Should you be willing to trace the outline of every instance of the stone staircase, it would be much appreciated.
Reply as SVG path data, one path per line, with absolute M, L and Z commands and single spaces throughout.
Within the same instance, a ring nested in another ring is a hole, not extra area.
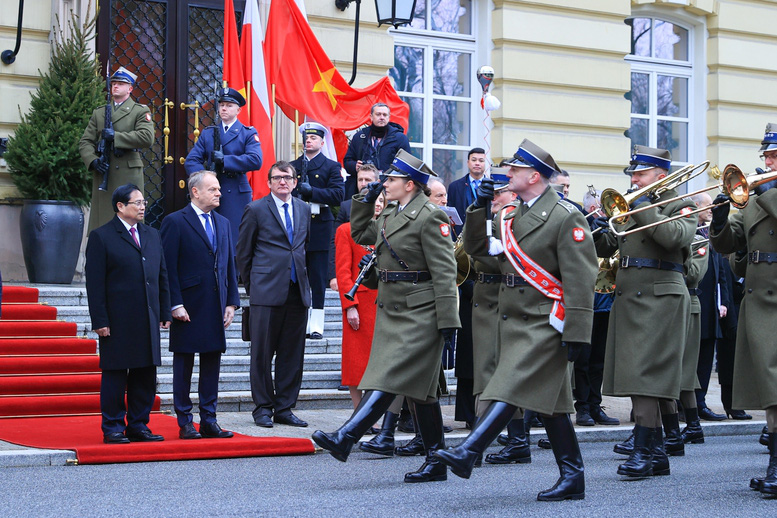
M 296 408 L 305 409 L 351 408 L 349 392 L 337 390 L 340 384 L 342 325 L 339 297 L 334 291 L 327 290 L 325 308 L 325 327 L 323 340 L 306 340 L 302 387 Z M 227 349 L 222 357 L 219 388 L 219 410 L 225 412 L 252 411 L 254 407 L 251 399 L 249 375 L 250 356 L 248 343 L 241 339 L 241 322 L 242 314 L 239 310 L 233 323 L 226 331 Z M 85 285 L 30 285 L 40 290 L 40 302 L 58 307 L 58 319 L 73 322 L 78 325 L 78 334 L 97 339 L 91 328 Z M 162 330 L 162 363 L 157 372 L 157 391 L 162 401 L 162 409 L 172 410 L 172 354 L 168 349 L 168 330 Z M 192 400 L 197 404 L 196 384 L 198 380 L 199 361 L 196 356 L 192 385 L 193 389 Z M 451 394 L 455 394 L 455 380 L 452 370 L 447 373 Z M 248 304 L 244 291 L 241 287 L 241 297 L 243 304 Z M 452 403 L 453 397 L 445 398 L 443 404 Z

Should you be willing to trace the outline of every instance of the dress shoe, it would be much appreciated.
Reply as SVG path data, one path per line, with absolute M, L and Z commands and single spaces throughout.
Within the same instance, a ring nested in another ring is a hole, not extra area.
M 312 332 L 310 335 L 310 339 L 313 340 L 319 340 L 323 339 L 323 335 L 321 333 L 317 332 Z
M 539 439 L 537 444 L 539 448 L 544 449 L 552 449 L 552 445 L 549 439 L 545 438 L 541 438 L 543 439 Z
M 340 391 L 348 391 L 349 389 L 349 387 L 345 385 L 339 385 L 337 390 Z
M 122 444 L 131 442 L 122 432 L 115 432 L 113 433 L 105 434 L 103 440 L 104 443 L 109 444 Z
M 227 430 L 223 430 L 218 424 L 214 422 L 215 423 L 201 423 L 200 428 L 200 432 L 203 438 L 231 438 L 234 436 L 233 432 Z
M 164 437 L 160 435 L 153 434 L 150 430 L 146 429 L 138 432 L 126 433 L 127 438 L 132 442 L 155 442 L 164 441 Z
M 727 409 L 725 411 L 727 417 L 733 420 L 751 420 L 753 415 L 748 414 L 743 410 L 735 410 Z
M 525 432 L 523 419 L 512 419 L 507 427 L 508 431 L 508 435 L 512 434 L 512 437 L 507 445 L 498 453 L 487 455 L 485 461 L 490 464 L 509 464 L 516 463 L 523 464 L 531 462 L 531 455 L 528 441 Z
M 698 417 L 703 420 L 712 421 L 722 421 L 726 419 L 726 416 L 722 414 L 717 414 L 707 407 L 698 409 Z
M 361 443 L 359 447 L 363 451 L 385 456 L 389 457 L 393 457 L 395 447 L 394 436 L 398 415 L 388 410 L 384 415 L 382 427 L 379 433 L 369 441 Z
M 268 428 L 272 428 L 273 424 L 272 420 L 270 416 L 262 414 L 258 416 L 254 419 L 256 425 L 261 427 Z
M 576 425 L 581 426 L 595 426 L 595 421 L 589 413 L 587 409 L 581 409 L 576 412 Z
M 283 424 L 296 427 L 307 427 L 308 423 L 300 419 L 295 415 L 290 412 L 288 414 L 278 415 L 276 414 L 274 417 L 274 422 L 278 424 Z
M 203 436 L 197 431 L 192 423 L 189 423 L 179 428 L 179 438 L 184 440 L 193 439 L 199 439 Z
M 590 408 L 590 415 L 595 422 L 597 424 L 601 425 L 616 426 L 620 424 L 619 419 L 608 416 L 600 406 L 597 405 Z
M 395 448 L 395 454 L 399 456 L 410 456 L 423 455 L 425 452 L 423 442 L 420 435 L 416 435 L 416 436 L 403 446 L 399 446 Z

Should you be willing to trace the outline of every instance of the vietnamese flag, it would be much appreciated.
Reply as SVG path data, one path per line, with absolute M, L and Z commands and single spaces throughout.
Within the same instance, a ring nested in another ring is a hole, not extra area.
M 243 62 L 242 67 L 246 83 L 248 105 L 241 111 L 241 115 L 245 113 L 250 124 L 257 130 L 262 148 L 262 166 L 260 170 L 248 173 L 248 180 L 252 188 L 254 200 L 262 197 L 268 194 L 267 173 L 271 165 L 275 163 L 275 155 L 271 123 L 274 107 L 270 99 L 263 52 L 263 33 L 257 0 L 247 0 L 244 13 L 240 45 Z
M 270 8 L 264 49 L 268 80 L 276 86 L 276 103 L 292 121 L 295 109 L 300 112 L 300 120 L 308 119 L 317 121 L 336 130 L 348 130 L 357 128 L 368 122 L 370 106 L 380 101 L 390 106 L 392 120 L 407 129 L 409 113 L 408 105 L 402 101 L 387 76 L 365 88 L 352 88 L 336 69 L 324 51 L 294 0 L 273 0 Z

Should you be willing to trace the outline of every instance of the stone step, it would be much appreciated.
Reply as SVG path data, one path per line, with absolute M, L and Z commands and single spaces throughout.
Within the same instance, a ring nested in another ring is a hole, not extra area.
M 341 366 L 341 358 L 340 354 L 334 354 L 322 353 L 318 354 L 305 355 L 304 360 L 304 369 L 307 372 L 320 371 L 339 371 Z M 250 357 L 246 355 L 242 356 L 222 355 L 221 362 L 220 373 L 234 373 L 249 372 L 250 364 Z M 172 367 L 173 357 L 170 355 L 162 357 L 162 364 L 157 370 L 157 374 L 172 374 Z M 199 355 L 195 355 L 194 372 L 199 373 Z
M 57 306 L 57 319 L 70 322 L 74 322 L 80 324 L 86 324 L 90 323 L 90 319 L 88 306 Z M 328 328 L 330 323 L 341 323 L 341 319 L 342 312 L 339 306 L 328 306 L 324 308 L 325 310 L 325 320 Z M 242 311 L 237 311 L 233 321 L 233 325 L 242 323 Z
M 336 370 L 308 371 L 303 371 L 302 388 L 307 389 L 337 389 L 341 383 L 340 369 Z M 219 379 L 219 392 L 242 391 L 250 391 L 250 376 L 248 372 L 221 372 Z M 172 373 L 157 373 L 157 394 L 172 393 L 173 385 L 173 377 Z M 195 373 L 192 377 L 192 386 L 197 385 L 199 378 L 199 374 Z
M 342 335 L 342 321 L 328 322 L 325 326 L 323 335 L 325 339 L 340 339 Z M 76 322 L 77 326 L 76 334 L 80 336 L 85 336 L 89 338 L 97 339 L 97 335 L 93 332 L 90 322 Z M 228 340 L 233 339 L 242 339 L 241 325 L 233 324 L 225 331 L 225 335 Z M 166 341 L 169 337 L 169 330 L 160 330 L 161 340 Z

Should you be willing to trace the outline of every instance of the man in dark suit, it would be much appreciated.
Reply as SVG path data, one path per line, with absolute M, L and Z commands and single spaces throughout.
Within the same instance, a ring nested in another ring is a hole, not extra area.
M 180 439 L 217 438 L 231 438 L 233 433 L 221 429 L 216 420 L 220 359 L 226 348 L 225 328 L 230 326 L 239 303 L 239 298 L 234 258 L 234 246 L 229 220 L 214 211 L 220 204 L 221 192 L 216 173 L 209 171 L 200 171 L 191 175 L 188 180 L 191 204 L 163 219 L 161 234 L 168 269 L 173 321 L 170 334 L 170 349 L 173 353 L 173 387 L 174 405 L 180 429 Z M 199 353 L 200 359 L 198 391 L 200 415 L 200 432 L 194 429 L 190 393 L 195 353 Z
M 104 443 L 117 443 L 163 441 L 163 436 L 152 434 L 147 425 L 155 397 L 156 369 L 161 363 L 159 328 L 169 329 L 171 317 L 167 272 L 159 233 L 154 229 L 141 223 L 147 203 L 140 189 L 131 183 L 119 187 L 113 192 L 112 201 L 116 217 L 90 233 L 86 250 L 86 286 L 92 327 L 99 337 L 100 367 L 102 371 L 100 395 Z
M 255 404 L 253 415 L 256 425 L 264 427 L 273 427 L 273 419 L 277 423 L 303 427 L 308 425 L 292 413 L 301 387 L 307 313 L 311 300 L 305 257 L 305 251 L 310 229 L 310 206 L 290 194 L 297 185 L 295 170 L 289 163 L 281 161 L 273 165 L 268 172 L 270 194 L 249 204 L 246 208 L 241 222 L 236 254 L 238 269 L 250 298 L 251 376 L 252 397 Z M 276 358 L 274 385 L 271 373 L 273 354 Z
M 220 122 L 216 125 L 205 128 L 187 157 L 184 165 L 188 175 L 207 169 L 217 171 L 222 191 L 222 199 L 216 211 L 230 221 L 234 244 L 238 237 L 238 229 L 244 208 L 252 199 L 252 190 L 246 176 L 246 172 L 260 170 L 262 162 L 262 152 L 257 131 L 252 127 L 243 125 L 237 117 L 246 102 L 243 96 L 237 91 L 231 88 L 224 88 L 219 95 L 218 100 Z M 215 132 L 218 132 L 221 146 L 214 146 Z
M 306 247 L 307 253 L 307 265 L 312 293 L 312 308 L 308 322 L 309 326 L 309 335 L 311 339 L 323 339 L 325 293 L 328 281 L 329 248 L 334 232 L 334 218 L 331 207 L 339 206 L 344 196 L 344 186 L 339 162 L 328 159 L 321 151 L 324 143 L 325 128 L 320 124 L 313 122 L 305 122 L 299 129 L 305 141 L 305 153 L 291 163 L 297 173 L 297 186 L 293 193 L 294 196 L 309 204 L 311 213 L 310 232 L 310 240 Z
M 475 193 L 483 177 L 487 167 L 485 151 L 484 149 L 477 147 L 469 150 L 467 163 L 468 173 L 462 177 L 450 183 L 448 187 L 448 195 L 447 206 L 454 207 L 457 211 L 463 222 L 465 221 L 467 208 L 475 201 Z M 454 226 L 454 236 L 459 236 L 463 227 L 463 223 L 459 225 Z

